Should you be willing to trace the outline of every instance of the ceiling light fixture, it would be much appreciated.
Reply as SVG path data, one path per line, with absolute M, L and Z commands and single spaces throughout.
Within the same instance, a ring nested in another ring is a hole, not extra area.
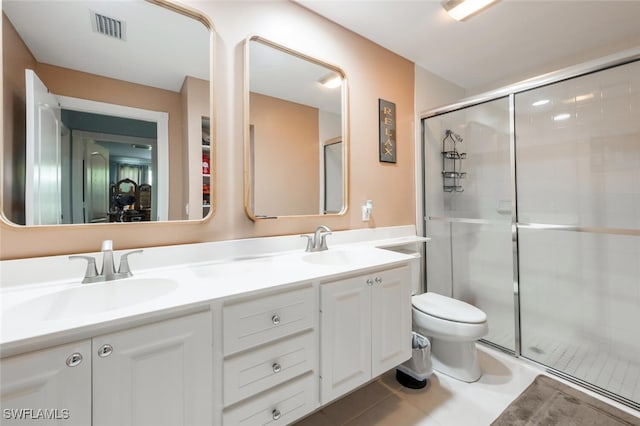
M 442 0 L 441 3 L 443 7 L 452 18 L 458 21 L 462 21 L 487 7 L 498 0 Z
M 547 99 L 543 99 L 532 103 L 532 106 L 540 106 L 548 104 L 550 101 Z
M 331 74 L 327 76 L 326 76 L 319 81 L 324 87 L 329 88 L 336 88 L 341 86 L 342 84 L 342 80 L 341 76 L 335 74 Z
M 581 102 L 593 99 L 594 98 L 594 94 L 592 93 L 586 93 L 588 94 L 579 95 L 575 97 L 576 102 Z
M 553 117 L 553 120 L 556 121 L 563 121 L 569 119 L 571 116 L 571 114 L 567 113 L 562 113 Z

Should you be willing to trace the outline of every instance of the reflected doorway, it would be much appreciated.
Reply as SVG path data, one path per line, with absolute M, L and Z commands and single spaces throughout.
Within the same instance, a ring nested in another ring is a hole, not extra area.
M 324 207 L 323 210 L 324 214 L 337 214 L 341 212 L 343 208 L 343 202 L 344 198 L 343 189 L 343 144 L 341 138 L 336 138 L 325 142 L 323 145 L 323 160 L 324 164 L 323 171 L 324 177 L 323 181 L 324 189 L 323 193 L 325 198 L 322 201 Z
M 111 157 L 109 144 L 118 143 L 120 147 L 127 146 L 150 151 L 145 159 L 131 153 L 124 154 L 129 169 L 140 169 L 140 179 L 145 186 L 145 201 L 150 204 L 144 216 L 148 220 L 167 220 L 168 216 L 168 113 L 146 110 L 52 94 L 32 70 L 25 70 L 25 84 L 27 89 L 26 146 L 25 223 L 31 225 L 66 223 L 93 223 L 107 221 L 111 210 L 110 189 L 110 178 L 122 173 L 112 164 L 122 156 Z M 77 131 L 95 133 L 88 136 Z M 155 181 L 152 187 L 149 181 Z M 74 143 L 73 134 L 77 136 Z
M 112 212 L 126 207 L 113 204 L 115 203 L 113 187 L 119 182 L 127 179 L 135 183 L 136 188 L 148 188 L 145 214 L 129 215 L 138 219 L 153 220 L 157 217 L 157 200 L 155 180 L 157 173 L 157 140 L 150 138 L 72 130 L 70 164 L 70 173 L 63 176 L 63 188 L 70 188 L 70 203 L 62 206 L 69 214 L 63 214 L 63 217 L 71 217 L 70 223 L 97 223 L 114 221 Z M 130 203 L 132 209 L 140 209 L 138 197 L 135 203 Z M 141 195 L 136 193 L 136 198 Z

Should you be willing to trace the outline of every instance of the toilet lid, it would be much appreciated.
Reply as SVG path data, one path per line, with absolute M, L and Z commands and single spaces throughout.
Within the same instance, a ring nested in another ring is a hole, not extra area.
M 438 293 L 427 292 L 427 293 L 416 295 L 412 297 L 412 305 L 417 309 L 429 315 L 446 320 L 464 323 L 481 323 L 486 321 L 486 314 L 481 310 L 465 302 L 437 294 Z

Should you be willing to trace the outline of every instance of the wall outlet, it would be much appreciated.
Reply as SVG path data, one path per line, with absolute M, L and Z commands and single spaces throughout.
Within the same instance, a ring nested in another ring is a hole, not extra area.
M 368 199 L 362 207 L 362 221 L 369 221 L 371 216 L 373 205 L 373 201 Z

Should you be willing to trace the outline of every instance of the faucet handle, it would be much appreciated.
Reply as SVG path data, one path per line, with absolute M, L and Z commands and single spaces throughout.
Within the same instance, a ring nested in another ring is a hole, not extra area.
M 328 249 L 326 241 L 326 238 L 327 236 L 332 234 L 332 232 L 330 231 L 328 231 L 321 234 L 320 235 L 319 251 L 323 251 Z
M 314 251 L 313 250 L 313 235 L 303 234 L 299 236 L 302 237 L 306 237 L 307 239 L 307 243 L 305 251 L 308 252 Z
M 130 267 L 128 261 L 128 256 L 132 254 L 141 253 L 144 251 L 140 249 L 141 250 L 135 250 L 122 254 L 120 258 L 120 264 L 118 270 L 118 274 L 123 277 L 129 277 L 133 275 L 131 272 Z
M 87 260 L 87 265 L 84 277 L 82 283 L 87 283 L 96 282 L 98 275 L 95 258 L 91 256 L 74 255 L 69 257 L 70 260 L 79 259 L 83 259 Z

